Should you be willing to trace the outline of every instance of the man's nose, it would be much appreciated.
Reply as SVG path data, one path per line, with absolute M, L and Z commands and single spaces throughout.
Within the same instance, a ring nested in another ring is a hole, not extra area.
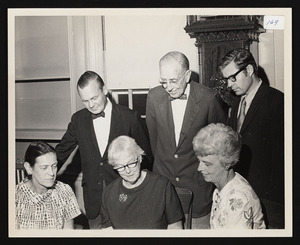
M 91 109 L 94 105 L 95 104 L 91 101 L 89 101 L 89 106 Z
M 166 84 L 166 90 L 170 92 L 171 91 L 175 88 L 174 87 L 171 83 L 171 82 L 168 81 Z
M 230 88 L 232 87 L 233 83 L 234 82 L 232 82 L 228 79 L 227 83 L 227 87 Z
M 202 171 L 203 169 L 204 164 L 200 161 L 198 167 L 197 171 L 198 169 L 198 171 Z
M 55 170 L 51 167 L 49 167 L 48 170 L 48 174 L 52 176 L 54 175 Z
M 130 170 L 128 166 L 125 166 L 125 169 L 126 173 L 130 173 L 131 170 Z

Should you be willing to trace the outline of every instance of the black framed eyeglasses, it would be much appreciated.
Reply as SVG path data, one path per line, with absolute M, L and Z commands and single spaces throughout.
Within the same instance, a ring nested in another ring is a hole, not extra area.
M 226 78 L 222 77 L 221 80 L 225 81 L 227 84 L 229 79 L 231 82 L 236 82 L 236 77 L 241 71 L 245 70 L 248 65 L 248 64 L 245 66 L 244 66 L 237 71 L 237 72 L 232 75 L 230 75 L 230 76 Z
M 115 167 L 112 169 L 118 170 L 116 171 L 120 172 L 124 171 L 126 167 L 130 169 L 135 168 L 137 165 L 139 161 L 138 158 L 136 161 L 129 163 L 120 167 Z

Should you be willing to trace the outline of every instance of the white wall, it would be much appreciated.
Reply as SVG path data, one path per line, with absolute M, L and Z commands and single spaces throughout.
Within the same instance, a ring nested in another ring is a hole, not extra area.
M 16 29 L 15 36 L 15 57 L 16 79 L 26 79 L 62 77 L 69 77 L 69 66 L 67 21 L 67 17 L 51 16 L 17 16 L 15 19 L 15 25 Z
M 191 39 L 184 29 L 186 22 L 186 15 L 173 15 L 169 16 L 165 15 L 127 16 L 105 16 L 106 57 L 107 84 L 109 88 L 148 88 L 158 85 L 159 74 L 158 63 L 160 58 L 169 51 L 177 50 L 185 54 L 188 58 L 190 62 L 190 69 L 198 73 L 198 54 L 196 46 L 194 45 L 195 39 Z
M 266 33 L 261 34 L 259 38 L 260 39 L 259 46 L 259 64 L 265 71 L 270 82 L 270 86 L 278 89 L 284 93 L 284 30 L 266 30 Z
M 190 38 L 183 28 L 186 24 L 186 15 L 152 15 L 140 16 L 142 15 L 130 16 L 121 15 L 119 16 L 105 16 L 105 28 L 106 50 L 105 52 L 106 82 L 109 88 L 150 88 L 158 85 L 159 72 L 158 67 L 158 62 L 161 57 L 169 51 L 176 50 L 183 52 L 188 58 L 190 62 L 190 68 L 197 73 L 199 72 L 198 63 L 198 54 L 197 49 L 194 44 L 196 40 Z M 259 64 L 265 71 L 271 86 L 284 92 L 284 48 L 283 50 L 284 31 L 278 30 L 268 30 L 259 36 Z
M 67 17 L 51 16 L 16 16 L 15 21 L 15 80 L 70 78 L 69 67 L 68 32 Z M 69 81 L 46 82 L 26 82 L 16 83 L 15 90 L 17 138 L 44 138 L 49 139 L 56 138 L 60 138 L 64 132 L 71 117 L 70 96 L 70 85 Z

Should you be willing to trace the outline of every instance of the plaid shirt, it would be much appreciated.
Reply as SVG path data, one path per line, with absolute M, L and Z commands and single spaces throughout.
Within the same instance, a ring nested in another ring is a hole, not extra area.
M 16 186 L 16 229 L 62 229 L 65 221 L 75 218 L 81 213 L 74 193 L 70 186 L 59 181 L 56 181 L 52 188 L 51 188 L 45 193 L 41 195 L 29 189 L 25 183 L 29 180 L 26 179 Z

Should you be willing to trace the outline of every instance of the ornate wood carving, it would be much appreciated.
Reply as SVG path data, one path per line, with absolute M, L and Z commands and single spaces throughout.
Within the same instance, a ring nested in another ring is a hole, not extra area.
M 251 44 L 259 41 L 259 34 L 266 31 L 262 28 L 263 16 L 251 15 L 245 15 L 241 16 L 187 16 L 187 24 L 184 28 L 191 38 L 196 38 L 195 45 L 198 49 L 199 61 L 199 82 L 207 86 L 212 87 L 216 86 L 215 81 L 213 78 L 216 72 L 217 65 L 219 61 L 229 50 L 241 47 L 249 49 Z

